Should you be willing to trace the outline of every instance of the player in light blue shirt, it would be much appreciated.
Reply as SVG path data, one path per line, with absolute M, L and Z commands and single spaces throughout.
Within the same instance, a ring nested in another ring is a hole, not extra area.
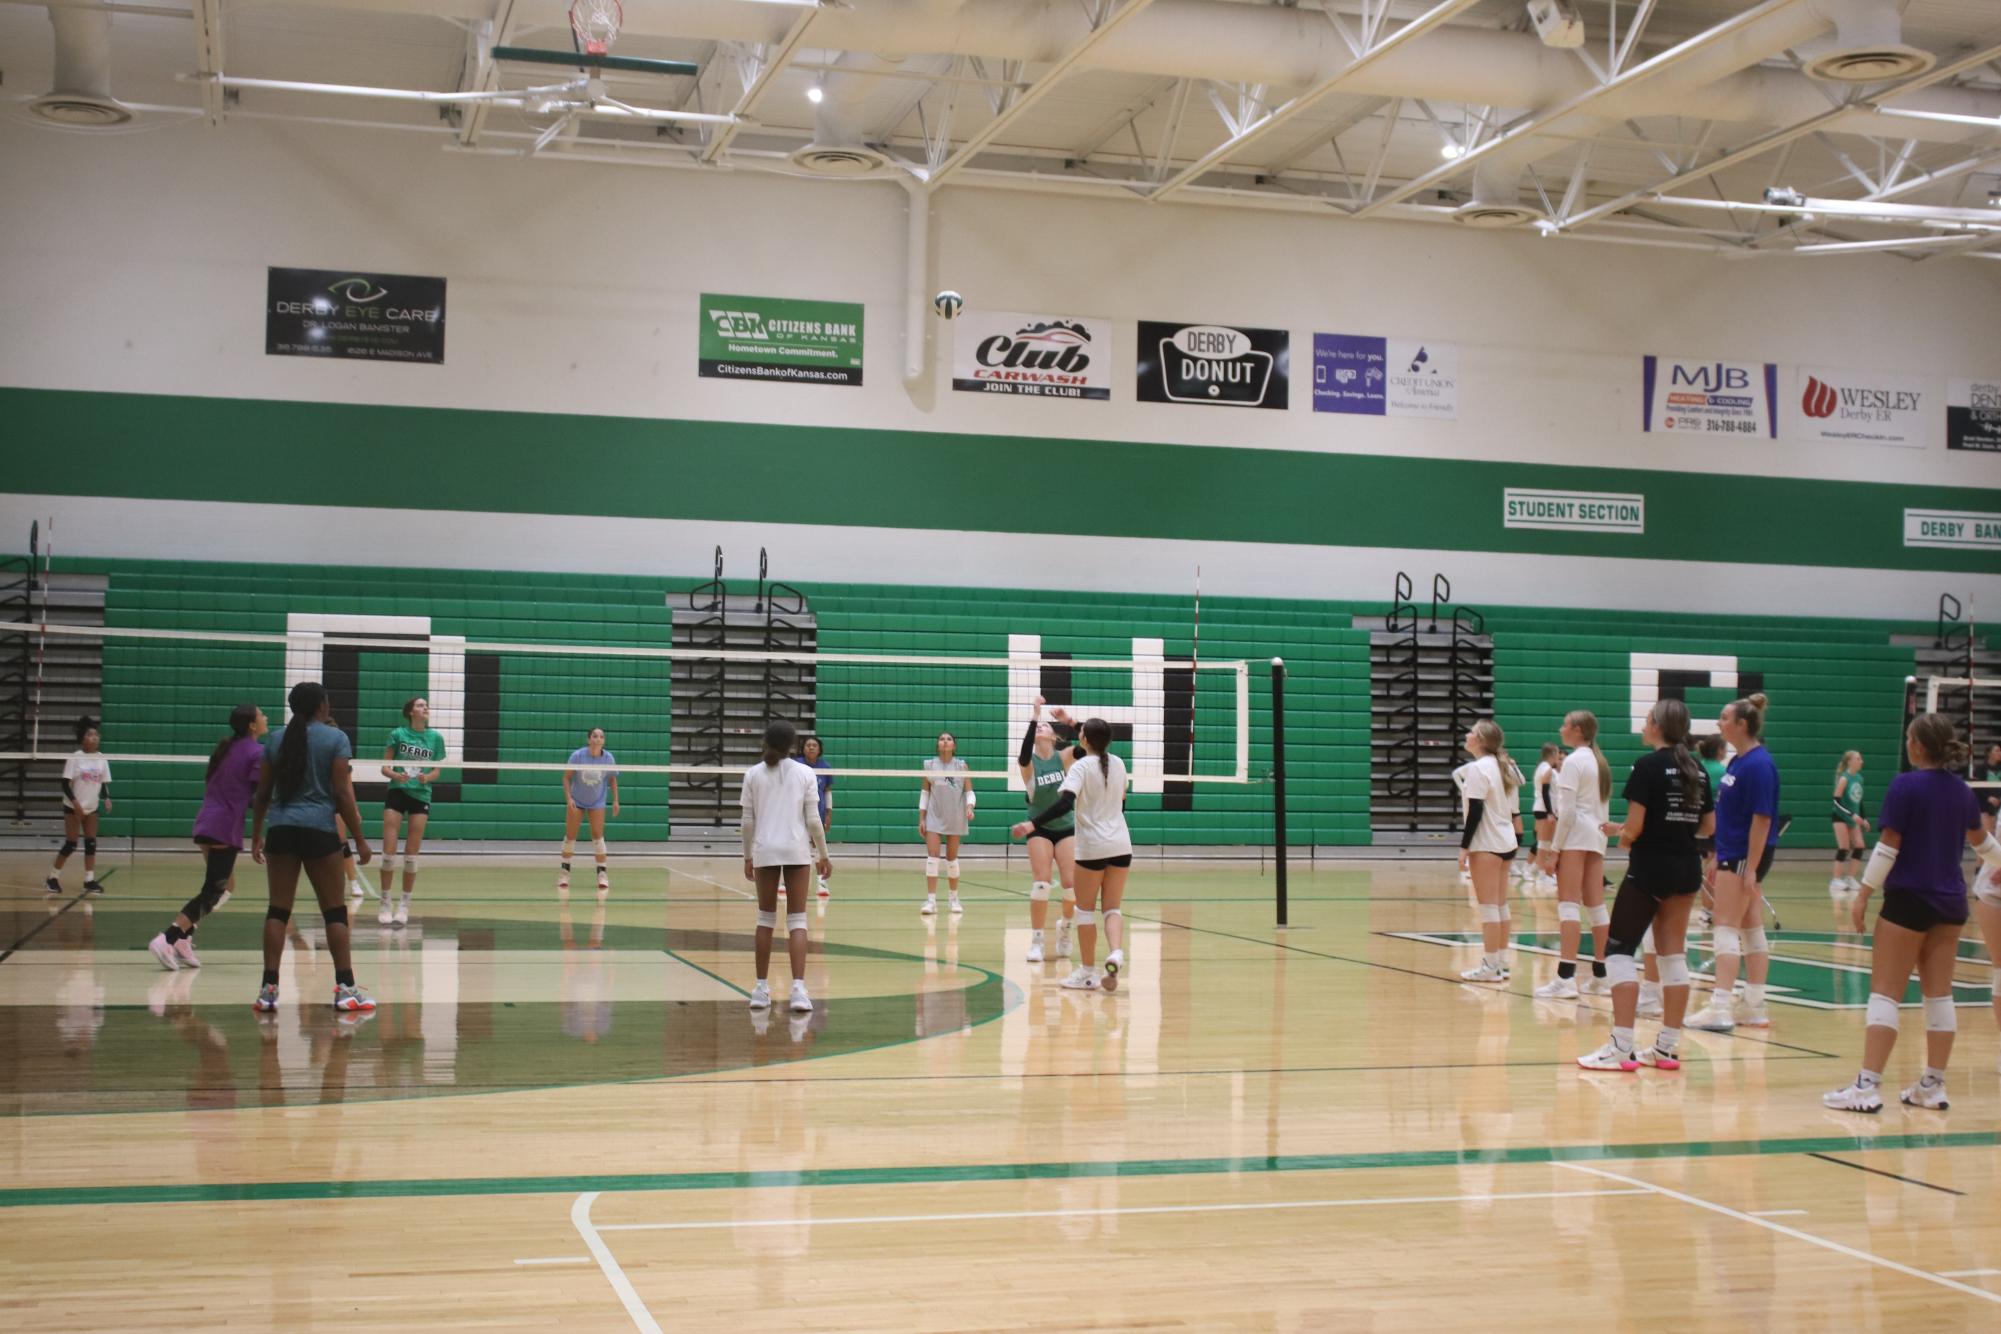
M 567 898 L 575 840 L 582 820 L 588 816 L 595 857 L 598 894 L 607 895 L 610 889 L 604 828 L 608 806 L 613 818 L 619 813 L 616 757 L 606 749 L 605 729 L 597 727 L 590 730 L 586 746 L 578 748 L 569 756 L 563 777 L 566 806 L 566 825 L 558 887 L 559 896 Z

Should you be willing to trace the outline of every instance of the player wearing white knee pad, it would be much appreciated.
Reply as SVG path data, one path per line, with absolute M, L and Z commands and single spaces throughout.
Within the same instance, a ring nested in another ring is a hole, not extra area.
M 977 800 L 965 775 L 970 766 L 956 755 L 956 738 L 951 732 L 941 732 L 936 741 L 936 756 L 925 760 L 919 798 L 919 831 L 926 844 L 926 896 L 920 911 L 927 916 L 937 912 L 936 892 L 941 850 L 949 888 L 949 910 L 955 915 L 963 912 L 958 893 L 958 851 L 974 817 Z
M 1074 915 L 1075 821 L 1074 811 L 1046 821 L 1026 839 L 1032 878 L 1030 901 L 1031 938 L 1026 957 L 1030 963 L 1044 962 L 1049 897 L 1059 881 L 1065 888 L 1056 957 L 1069 957 L 1069 934 Z M 1028 816 L 1031 824 L 1047 813 L 1060 798 L 1062 784 L 1075 755 L 1073 746 L 1058 747 L 1056 729 L 1042 718 L 1045 700 L 1038 695 L 1017 755 L 1017 770 L 1025 786 Z
M 811 892 L 810 871 L 815 867 L 823 878 L 833 874 L 818 813 L 818 791 L 810 768 L 789 761 L 797 734 L 791 723 L 776 719 L 765 728 L 762 759 L 745 771 L 741 792 L 744 875 L 756 885 L 758 914 L 755 941 L 756 982 L 749 1001 L 753 1009 L 765 1009 L 772 1003 L 767 980 L 781 887 L 788 899 L 787 952 L 793 978 L 789 1008 L 797 1014 L 810 1013 L 814 1008 L 805 984 L 808 938 L 807 906 Z
M 581 825 L 588 821 L 599 892 L 609 892 L 608 849 L 604 835 L 607 812 L 615 817 L 620 811 L 616 757 L 606 749 L 605 729 L 594 726 L 587 735 L 586 745 L 571 752 L 563 775 L 566 815 L 558 888 L 559 894 L 567 894 L 575 842 Z

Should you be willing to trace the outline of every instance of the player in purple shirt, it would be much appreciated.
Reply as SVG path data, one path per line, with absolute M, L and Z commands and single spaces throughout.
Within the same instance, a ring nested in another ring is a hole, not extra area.
M 1916 718 L 1907 730 L 1906 747 L 1912 770 L 1893 779 L 1878 814 L 1879 840 L 1869 860 L 1853 910 L 1855 931 L 1864 932 L 1868 900 L 1878 888 L 1885 894 L 1873 943 L 1871 989 L 1862 1067 L 1852 1085 L 1823 1095 L 1826 1107 L 1871 1114 L 1881 1109 L 1880 1079 L 1897 1040 L 1901 1000 L 1914 966 L 1920 979 L 1927 1044 L 1927 1064 L 1921 1080 L 1901 1093 L 1904 1104 L 1939 1111 L 1948 1107 L 1944 1073 L 1957 1030 L 1952 984 L 1960 932 L 1968 916 L 1967 884 L 1960 865 L 1964 848 L 1971 845 L 1989 867 L 2001 866 L 2001 843 L 1983 827 L 1979 804 L 1968 784 L 1953 771 L 1966 766 L 1971 752 L 1944 715 L 1929 712 Z
M 236 705 L 229 718 L 230 734 L 217 743 L 208 761 L 205 797 L 193 828 L 193 840 L 205 855 L 204 885 L 165 929 L 149 941 L 149 950 L 168 971 L 201 966 L 192 946 L 192 937 L 201 918 L 216 909 L 232 888 L 234 863 L 242 847 L 245 816 L 257 786 L 264 758 L 261 739 L 268 730 L 268 718 L 254 703 Z

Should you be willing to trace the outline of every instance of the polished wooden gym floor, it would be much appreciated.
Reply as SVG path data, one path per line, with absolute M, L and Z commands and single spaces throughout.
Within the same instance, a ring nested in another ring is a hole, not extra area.
M 336 1016 L 316 913 L 301 913 L 276 1017 L 253 1015 L 263 886 L 247 864 L 238 897 L 202 927 L 200 972 L 163 973 L 144 946 L 200 879 L 192 856 L 107 857 L 104 897 L 44 896 L 42 857 L 0 857 L 0 1197 L 0 1329 L 308 1328 L 1413 1330 L 1571 1328 L 2001 1329 L 2001 1094 L 1984 950 L 1966 944 L 1950 1112 L 1830 1113 L 1818 1099 L 1855 1070 L 1868 963 L 1829 903 L 1821 864 L 1782 867 L 1772 889 L 1784 922 L 1769 1031 L 1690 1035 L 1682 1073 L 1586 1074 L 1572 1060 L 1607 1035 L 1605 1002 L 1542 1004 L 1527 993 L 1553 970 L 1554 903 L 1518 895 L 1516 980 L 1502 992 L 1460 984 L 1478 925 L 1449 862 L 1294 870 L 1291 930 L 1274 930 L 1271 876 L 1254 864 L 1138 865 L 1132 880 L 1128 985 L 1115 996 L 1060 991 L 1064 963 L 1027 964 L 1026 865 L 968 862 L 964 918 L 920 918 L 916 863 L 843 862 L 812 922 L 812 1015 L 749 1012 L 751 912 L 736 863 L 616 861 L 614 893 L 600 904 L 586 879 L 559 905 L 548 860 L 427 856 L 414 920 L 396 931 L 358 913 L 357 971 L 381 1003 L 373 1017 Z M 1909 1009 L 1889 1081 L 1907 1083 L 1921 1064 L 1921 1019 Z

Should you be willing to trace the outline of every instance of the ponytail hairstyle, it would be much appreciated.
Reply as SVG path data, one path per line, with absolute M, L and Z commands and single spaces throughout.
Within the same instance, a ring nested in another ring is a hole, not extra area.
M 229 718 L 230 735 L 220 740 L 213 749 L 207 765 L 205 779 L 212 779 L 230 747 L 237 741 L 246 738 L 259 710 L 255 704 L 245 703 L 234 707 Z
M 325 703 L 327 696 L 324 686 L 316 681 L 296 683 L 287 696 L 291 716 L 282 738 L 274 765 L 274 789 L 280 800 L 289 799 L 304 783 L 309 756 L 309 727 Z
M 1860 752 L 1852 749 L 1843 753 L 1834 772 L 1834 776 L 1837 780 L 1848 771 L 1849 763 L 1852 759 L 1860 758 Z
M 1964 769 L 1971 759 L 1971 748 L 1959 735 L 1951 720 L 1936 711 L 1919 715 L 1910 725 L 1907 735 L 1933 765 L 1948 771 Z
M 1483 755 L 1493 757 L 1499 766 L 1505 790 L 1510 797 L 1522 786 L 1524 780 L 1519 767 L 1505 749 L 1503 730 L 1491 719 L 1481 719 L 1474 723 L 1471 730 L 1482 747 Z
M 1684 801 L 1691 806 L 1699 804 L 1706 779 L 1706 773 L 1686 744 L 1692 725 L 1689 712 L 1683 699 L 1660 698 L 1649 712 L 1648 719 L 1670 751 L 1672 764 L 1680 779 Z
M 762 749 L 762 761 L 768 767 L 774 767 L 791 755 L 796 739 L 796 729 L 792 723 L 783 719 L 773 719 L 768 724 L 763 734 Z
M 1754 741 L 1761 740 L 1768 700 L 1764 693 L 1758 692 L 1748 697 L 1736 700 L 1725 706 L 1733 718 L 1745 728 L 1750 739 Z
M 1540 752 L 1540 762 L 1552 765 L 1552 767 L 1560 766 L 1563 756 L 1562 746 L 1555 742 L 1545 742 L 1542 746 Z
M 1597 783 L 1600 803 L 1609 802 L 1612 786 L 1612 777 L 1607 761 L 1597 743 L 1599 724 L 1594 714 L 1587 710 L 1574 710 L 1565 716 L 1565 724 L 1576 730 L 1586 746 L 1591 752 L 1598 767 Z
M 1719 734 L 1712 733 L 1702 737 L 1697 743 L 1695 748 L 1698 755 L 1703 759 L 1719 762 L 1723 760 L 1727 744 Z
M 1086 720 L 1081 729 L 1080 734 L 1086 746 L 1100 761 L 1102 775 L 1109 784 L 1110 778 L 1110 747 L 1112 740 L 1112 726 L 1101 717 L 1093 717 Z

